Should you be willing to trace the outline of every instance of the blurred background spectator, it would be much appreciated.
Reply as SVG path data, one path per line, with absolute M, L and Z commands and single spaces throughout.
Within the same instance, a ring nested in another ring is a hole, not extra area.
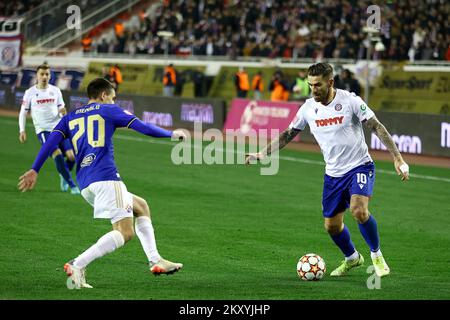
M 261 100 L 262 98 L 262 93 L 264 89 L 264 85 L 261 71 L 258 71 L 252 80 L 252 84 L 253 96 L 254 100 Z
M 240 98 L 246 98 L 249 90 L 250 88 L 249 77 L 247 73 L 243 67 L 240 67 L 238 72 L 235 75 L 235 80 L 236 96 Z
M 357 95 L 361 95 L 361 87 L 359 83 L 355 78 L 353 73 L 349 70 L 347 69 L 343 69 L 340 73 L 340 74 L 335 76 L 335 87 L 341 89 L 347 90 L 348 91 L 353 92 Z
M 6 1 L 1 1 L 0 4 L 0 17 L 17 17 L 36 7 L 41 4 L 44 0 L 20 0 L 22 1 L 14 0 L 8 0 Z
M 272 77 L 271 81 L 269 85 L 269 89 L 271 92 L 270 100 L 273 101 L 288 101 L 289 99 L 290 92 L 289 91 L 289 86 L 284 78 L 284 76 L 281 70 L 277 70 Z
M 200 67 L 197 67 L 197 69 L 193 71 L 192 76 L 192 80 L 194 84 L 194 96 L 197 97 L 203 97 L 206 95 L 205 80 L 205 76 Z
M 118 91 L 119 93 L 119 85 L 123 82 L 122 75 L 120 68 L 118 64 L 114 64 L 116 65 L 111 66 L 108 73 L 109 79 L 109 80 L 113 85 L 117 93 Z
M 292 90 L 293 92 L 292 98 L 293 100 L 297 100 L 306 99 L 310 97 L 310 88 L 307 79 L 306 72 L 303 70 L 299 71 Z
M 162 83 L 163 81 L 163 95 L 167 97 L 173 97 L 174 95 L 175 87 L 177 83 L 177 76 L 176 78 L 177 73 L 173 65 L 174 64 L 170 64 L 165 68 Z

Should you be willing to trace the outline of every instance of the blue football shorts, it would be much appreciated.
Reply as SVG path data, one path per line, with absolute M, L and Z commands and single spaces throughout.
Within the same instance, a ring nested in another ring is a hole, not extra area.
M 73 147 L 71 142 L 70 139 L 65 139 L 57 146 L 59 147 L 53 148 L 55 149 L 50 152 L 52 153 L 58 148 L 62 151 L 63 155 L 64 155 L 66 151 L 71 150 L 73 150 Z M 47 131 L 43 131 L 37 134 L 38 139 L 42 145 L 46 142 L 50 134 L 51 133 Z
M 375 181 L 375 167 L 373 162 L 369 162 L 359 166 L 351 170 L 341 177 L 332 177 L 325 174 L 324 177 L 324 182 L 322 202 L 322 206 L 323 216 L 326 218 L 330 218 L 334 216 L 338 213 L 342 212 L 349 208 L 351 196 L 354 195 L 361 195 L 371 197 Z

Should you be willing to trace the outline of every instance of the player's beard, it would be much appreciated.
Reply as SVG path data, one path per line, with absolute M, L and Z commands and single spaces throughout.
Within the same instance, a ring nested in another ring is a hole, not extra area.
M 321 93 L 317 96 L 318 97 L 314 96 L 314 100 L 317 102 L 319 102 L 323 104 L 326 104 L 328 96 L 330 92 L 330 88 L 329 86 L 324 94 L 321 94 Z

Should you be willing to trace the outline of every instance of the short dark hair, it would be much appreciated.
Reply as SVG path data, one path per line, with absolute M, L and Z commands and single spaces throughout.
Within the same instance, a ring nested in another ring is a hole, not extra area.
M 46 70 L 50 69 L 50 66 L 46 63 L 42 63 L 44 64 L 39 65 L 36 70 L 37 73 L 40 69 Z
M 87 87 L 87 94 L 89 99 L 95 99 L 99 97 L 103 92 L 107 92 L 109 94 L 114 88 L 112 84 L 107 80 L 103 78 L 96 78 L 89 83 Z
M 308 69 L 308 73 L 306 73 L 310 76 L 322 76 L 325 78 L 327 78 L 332 77 L 333 73 L 333 69 L 331 65 L 328 63 L 317 63 L 313 65 L 311 65 Z

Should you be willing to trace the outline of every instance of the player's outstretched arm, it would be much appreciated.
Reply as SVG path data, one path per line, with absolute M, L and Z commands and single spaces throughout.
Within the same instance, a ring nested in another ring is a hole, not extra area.
M 383 124 L 374 116 L 365 122 L 368 127 L 376 134 L 381 141 L 386 147 L 393 157 L 394 161 L 394 165 L 398 175 L 401 176 L 401 181 L 409 180 L 409 167 L 403 159 L 396 145 L 391 136 Z
M 50 154 L 55 148 L 63 140 L 63 136 L 59 130 L 50 134 L 47 140 L 41 148 L 32 166 L 32 168 L 19 177 L 19 181 L 18 186 L 19 190 L 23 192 L 33 189 L 36 183 L 38 174 L 43 165 L 48 158 Z
M 181 130 L 175 130 L 173 131 L 167 130 L 152 124 L 147 124 L 136 118 L 128 127 L 142 134 L 154 137 L 164 137 L 171 138 L 179 140 L 186 140 L 186 134 Z
M 293 128 L 288 128 L 276 139 L 275 139 L 262 150 L 258 153 L 254 153 L 246 154 L 245 164 L 249 164 L 253 160 L 260 160 L 271 154 L 273 151 L 280 150 L 284 147 L 291 141 L 299 134 L 300 130 Z

